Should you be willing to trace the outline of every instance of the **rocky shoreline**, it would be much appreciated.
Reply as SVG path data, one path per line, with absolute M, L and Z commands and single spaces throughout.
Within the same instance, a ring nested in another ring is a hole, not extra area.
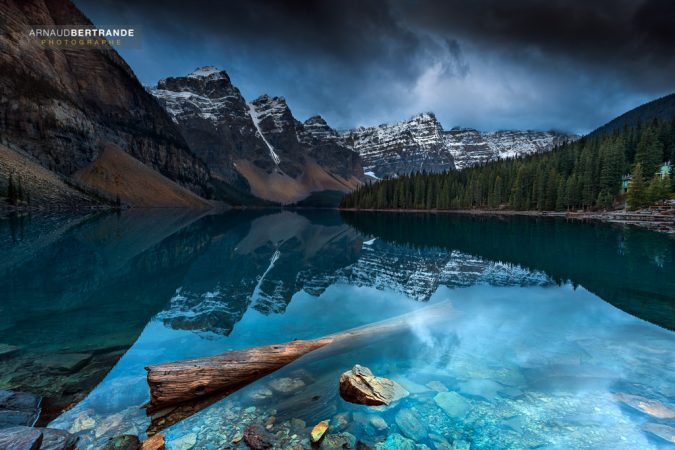
M 480 216 L 518 216 L 541 217 L 557 217 L 572 220 L 601 222 L 636 226 L 654 231 L 670 234 L 675 233 L 675 208 L 665 211 L 648 209 L 636 211 L 619 210 L 609 211 L 547 211 L 484 209 L 447 210 L 405 209 L 364 209 L 340 208 L 344 211 L 369 212 L 425 213 L 442 214 L 458 214 Z

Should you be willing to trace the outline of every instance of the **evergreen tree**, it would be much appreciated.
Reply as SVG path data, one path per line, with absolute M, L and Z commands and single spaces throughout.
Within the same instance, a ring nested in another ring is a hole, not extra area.
M 650 178 L 659 168 L 662 162 L 663 156 L 663 147 L 658 138 L 657 134 L 653 128 L 649 126 L 643 134 L 636 148 L 635 163 L 641 163 L 643 176 Z
M 649 202 L 647 194 L 647 188 L 646 188 L 642 170 L 642 166 L 639 161 L 634 167 L 631 177 L 631 182 L 628 189 L 628 204 L 630 208 L 634 210 L 648 206 Z

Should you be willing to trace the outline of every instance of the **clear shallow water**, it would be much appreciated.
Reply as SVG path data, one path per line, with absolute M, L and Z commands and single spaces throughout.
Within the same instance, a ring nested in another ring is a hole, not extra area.
M 320 420 L 331 419 L 335 429 L 373 446 L 403 434 L 431 448 L 665 448 L 673 418 L 655 417 L 639 409 L 639 401 L 654 400 L 668 412 L 675 399 L 675 338 L 673 334 L 674 246 L 672 238 L 640 230 L 548 220 L 388 214 L 339 215 L 332 212 L 231 213 L 203 218 L 175 212 L 126 212 L 120 215 L 89 218 L 35 217 L 4 226 L 2 247 L 6 250 L 0 283 L 3 294 L 0 342 L 22 347 L 12 358 L 2 360 L 2 386 L 45 392 L 56 410 L 68 402 L 77 404 L 50 424 L 81 434 L 81 446 L 94 448 L 110 436 L 124 433 L 143 434 L 150 422 L 139 407 L 148 400 L 144 365 L 301 338 L 312 338 L 385 319 L 438 302 L 449 301 L 453 310 L 436 326 L 416 322 L 408 332 L 331 356 L 309 355 L 164 431 L 170 448 L 226 448 L 236 436 L 248 422 L 265 424 L 271 416 L 280 448 L 306 444 L 309 428 Z M 399 382 L 412 394 L 388 409 L 350 405 L 339 398 L 337 379 L 357 362 Z

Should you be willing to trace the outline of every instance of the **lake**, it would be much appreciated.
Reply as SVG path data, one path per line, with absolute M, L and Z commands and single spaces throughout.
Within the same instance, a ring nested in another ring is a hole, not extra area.
M 247 448 L 240 437 L 247 424 L 266 425 L 280 449 L 309 448 L 309 431 L 318 422 L 329 418 L 331 426 L 321 448 L 370 448 L 377 449 L 672 448 L 675 415 L 675 238 L 636 228 L 549 218 L 465 216 L 454 214 L 364 213 L 313 210 L 283 211 L 235 211 L 213 214 L 179 210 L 133 210 L 85 215 L 50 213 L 15 215 L 0 219 L 0 348 L 14 349 L 0 355 L 0 387 L 45 395 L 41 424 L 78 433 L 80 448 L 97 448 L 113 436 L 163 429 L 169 450 Z M 145 365 L 218 354 L 230 350 L 319 337 L 431 307 L 449 305 L 434 321 L 412 320 L 402 332 L 361 342 L 339 352 L 310 354 L 174 423 L 165 417 L 152 421 L 141 407 L 149 400 Z M 399 383 L 410 395 L 384 408 L 349 404 L 339 396 L 339 376 L 357 363 Z

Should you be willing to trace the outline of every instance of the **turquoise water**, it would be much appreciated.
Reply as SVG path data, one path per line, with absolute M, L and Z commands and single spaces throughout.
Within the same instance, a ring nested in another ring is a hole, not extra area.
M 323 445 L 361 442 L 372 448 L 490 449 L 495 448 L 667 448 L 675 423 L 675 334 L 675 240 L 667 236 L 633 228 L 529 218 L 486 218 L 425 214 L 342 214 L 327 211 L 237 212 L 200 216 L 182 211 L 129 211 L 118 214 L 85 216 L 36 215 L 0 220 L 0 244 L 4 256 L 0 264 L 0 343 L 18 347 L 20 351 L 0 360 L 0 386 L 45 394 L 49 425 L 79 433 L 81 448 L 97 448 L 111 436 L 128 433 L 144 436 L 151 422 L 140 407 L 149 399 L 144 367 L 154 363 L 216 354 L 233 349 L 318 337 L 446 302 L 449 311 L 433 323 L 413 320 L 400 334 L 356 345 L 339 354 L 311 354 L 165 429 L 168 449 L 246 448 L 238 436 L 248 424 L 268 424 L 278 448 L 308 448 L 309 429 L 320 420 L 331 419 L 330 437 Z M 376 375 L 392 378 L 408 390 L 409 396 L 384 409 L 349 404 L 338 396 L 338 378 L 355 364 L 367 365 Z

